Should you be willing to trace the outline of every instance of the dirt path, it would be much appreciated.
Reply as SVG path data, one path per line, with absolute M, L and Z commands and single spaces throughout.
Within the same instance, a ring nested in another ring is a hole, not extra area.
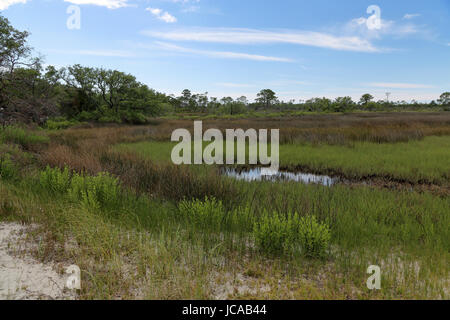
M 55 270 L 55 266 L 51 264 L 42 264 L 23 251 L 24 247 L 24 232 L 26 227 L 16 223 L 0 223 L 0 300 L 4 300 L 57 299 L 74 299 L 74 294 L 65 288 L 66 276 L 58 274 Z

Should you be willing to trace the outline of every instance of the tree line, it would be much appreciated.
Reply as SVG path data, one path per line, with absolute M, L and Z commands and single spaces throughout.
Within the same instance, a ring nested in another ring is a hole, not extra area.
M 28 32 L 15 29 L 6 18 L 0 16 L 0 120 L 3 124 L 11 122 L 32 122 L 42 125 L 52 118 L 61 117 L 70 120 L 143 124 L 153 117 L 168 114 L 188 113 L 243 114 L 253 111 L 279 111 L 292 110 L 318 112 L 349 112 L 355 110 L 375 111 L 392 109 L 393 107 L 406 109 L 442 107 L 448 110 L 450 106 L 450 92 L 443 93 L 439 100 L 430 103 L 375 101 L 372 95 L 364 94 L 359 102 L 355 102 L 349 97 L 340 97 L 333 100 L 325 98 L 315 98 L 305 101 L 280 101 L 272 89 L 264 89 L 259 92 L 255 101 L 251 102 L 244 96 L 234 99 L 230 97 L 217 98 L 208 96 L 208 93 L 196 94 L 187 89 L 183 90 L 180 96 L 168 95 L 158 92 L 137 80 L 133 75 L 118 71 L 101 68 L 94 68 L 77 65 L 59 69 L 52 66 L 44 67 L 42 59 L 33 55 L 33 49 L 27 44 Z

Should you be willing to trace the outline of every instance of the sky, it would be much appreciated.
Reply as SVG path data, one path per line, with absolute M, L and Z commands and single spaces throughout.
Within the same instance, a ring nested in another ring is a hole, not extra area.
M 271 88 L 281 100 L 304 100 L 314 97 L 327 97 L 350 96 L 357 101 L 363 93 L 371 93 L 377 99 L 385 99 L 388 91 L 391 100 L 428 101 L 437 99 L 442 92 L 450 91 L 450 0 L 344 0 L 317 0 L 311 1 L 293 0 L 38 0 L 0 0 L 0 14 L 8 18 L 15 28 L 31 32 L 29 43 L 45 60 L 46 64 L 62 67 L 75 64 L 115 69 L 135 75 L 138 80 L 161 92 L 178 95 L 185 89 L 219 98 L 224 96 L 239 97 L 243 95 L 252 100 L 261 89 Z

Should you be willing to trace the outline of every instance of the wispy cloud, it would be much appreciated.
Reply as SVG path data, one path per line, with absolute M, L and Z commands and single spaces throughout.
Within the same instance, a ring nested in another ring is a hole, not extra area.
M 80 55 L 88 56 L 109 57 L 117 57 L 124 58 L 133 57 L 136 55 L 133 53 L 128 51 L 112 50 L 57 50 L 51 49 L 46 51 L 59 54 Z
M 418 89 L 433 88 L 433 86 L 424 84 L 420 84 L 402 83 L 370 83 L 369 86 L 372 87 L 385 88 L 404 89 Z
M 226 82 L 219 82 L 221 83 L 216 83 L 215 85 L 220 87 L 235 88 L 251 88 L 256 87 L 255 85 L 251 84 L 232 83 Z
M 26 0 L 0 0 L 0 10 L 6 10 L 9 6 L 20 3 L 24 4 L 28 1 Z
M 342 31 L 346 34 L 358 35 L 365 39 L 371 39 L 375 38 L 378 39 L 384 36 L 392 36 L 401 37 L 419 33 L 424 30 L 412 23 L 403 23 L 401 24 L 394 21 L 381 19 L 379 28 L 368 28 L 368 18 L 360 17 L 361 18 L 354 19 L 347 23 Z
M 109 9 L 116 9 L 129 6 L 128 1 L 129 0 L 64 0 L 64 2 L 67 2 L 79 5 L 92 5 L 101 6 L 105 7 Z
M 421 14 L 414 13 L 416 14 L 405 14 L 403 18 L 404 19 L 408 20 L 411 19 L 421 16 Z
M 160 48 L 166 50 L 185 53 L 188 53 L 216 58 L 249 60 L 271 62 L 293 62 L 293 60 L 286 58 L 268 56 L 251 54 L 225 51 L 216 51 L 200 50 L 188 48 L 164 42 L 158 41 L 154 43 Z
M 149 7 L 149 8 L 144 9 L 149 12 L 157 18 L 167 23 L 173 23 L 177 22 L 177 18 L 167 12 L 163 12 L 163 10 L 158 8 L 153 8 Z
M 377 52 L 381 50 L 376 48 L 367 40 L 357 36 L 353 36 L 343 37 L 325 33 L 308 31 L 293 31 L 289 30 L 273 31 L 268 31 L 251 29 L 231 28 L 214 28 L 210 29 L 198 28 L 192 29 L 182 29 L 163 32 L 150 30 L 142 31 L 143 34 L 152 37 L 166 40 L 177 41 L 188 41 L 236 44 L 267 44 L 280 43 L 302 45 L 318 47 L 339 50 L 366 52 Z

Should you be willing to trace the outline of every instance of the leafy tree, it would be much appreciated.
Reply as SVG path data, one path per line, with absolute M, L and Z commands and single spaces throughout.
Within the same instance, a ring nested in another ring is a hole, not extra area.
M 114 70 L 96 69 L 94 73 L 96 77 L 96 83 L 101 95 L 102 100 L 109 108 L 111 110 L 118 114 L 121 106 L 121 102 L 126 101 L 128 97 L 133 89 L 137 89 L 139 85 L 134 76 L 121 72 Z
M 66 84 L 66 95 L 63 104 L 63 112 L 70 116 L 74 116 L 84 111 L 86 112 L 93 111 L 99 108 L 99 103 L 96 86 L 96 73 L 95 69 L 76 64 L 67 68 L 62 70 L 62 77 Z
M 347 96 L 345 97 L 340 97 L 336 98 L 332 106 L 333 106 L 333 111 L 338 112 L 343 112 L 352 110 L 354 107 L 354 103 L 351 97 Z
M 8 20 L 0 15 L 0 101 L 1 117 L 3 122 L 16 121 L 32 121 L 40 123 L 48 116 L 53 113 L 54 104 L 48 100 L 55 84 L 55 80 L 58 76 L 54 69 L 49 69 L 47 73 L 42 75 L 41 59 L 32 57 L 32 49 L 27 44 L 27 40 L 29 33 L 25 31 L 20 31 L 11 26 Z
M 261 104 L 264 108 L 269 109 L 271 106 L 277 99 L 275 92 L 270 89 L 262 89 L 257 95 L 257 100 L 256 98 L 257 103 Z
M 375 98 L 370 94 L 367 93 L 363 95 L 362 96 L 359 103 L 362 105 L 366 106 Z
M 450 92 L 446 92 L 442 94 L 441 93 L 439 100 L 438 98 L 438 102 L 442 105 L 446 106 L 450 105 Z

